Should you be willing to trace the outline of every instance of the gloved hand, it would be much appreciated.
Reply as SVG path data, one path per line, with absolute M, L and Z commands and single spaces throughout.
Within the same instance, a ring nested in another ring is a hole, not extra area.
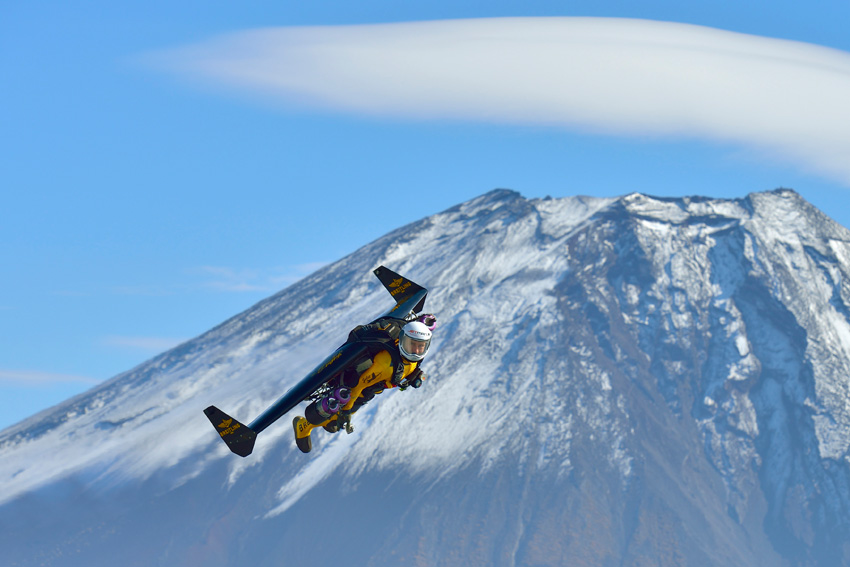
M 410 386 L 417 388 L 421 387 L 423 382 L 427 377 L 425 372 L 420 371 L 414 379 L 409 382 Z
M 419 388 L 422 384 L 423 380 L 428 377 L 424 372 L 417 368 L 411 375 L 406 378 L 402 380 L 397 384 L 402 391 L 411 386 L 415 388 Z

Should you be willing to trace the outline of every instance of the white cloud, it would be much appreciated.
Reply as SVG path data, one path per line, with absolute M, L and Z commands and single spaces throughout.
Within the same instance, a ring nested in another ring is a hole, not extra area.
M 12 384 L 20 386 L 48 386 L 56 384 L 96 384 L 101 382 L 101 380 L 89 377 L 56 373 L 51 373 L 35 371 L 5 370 L 0 368 L 0 384 Z
M 326 262 L 315 262 L 281 267 L 276 267 L 260 269 L 238 268 L 223 266 L 198 266 L 185 270 L 184 274 L 192 280 L 155 285 L 125 286 L 117 286 L 110 288 L 111 292 L 117 295 L 163 297 L 196 292 L 200 290 L 229 293 L 253 292 L 272 293 L 279 291 L 326 265 Z
M 156 354 L 170 349 L 184 342 L 189 339 L 183 338 L 149 337 L 127 336 L 107 336 L 101 340 L 101 343 L 107 346 L 118 347 L 140 351 L 150 352 Z
M 219 291 L 232 292 L 246 292 L 269 291 L 264 284 L 258 283 L 260 276 L 260 272 L 256 270 L 246 269 L 235 269 L 227 267 L 215 266 L 202 266 L 191 271 L 199 273 L 205 277 L 204 287 Z
M 246 269 L 238 269 L 220 266 L 204 266 L 191 270 L 205 277 L 206 281 L 202 285 L 207 288 L 224 292 L 275 292 L 297 281 L 316 270 L 327 263 L 309 263 L 284 268 L 260 270 Z
M 453 119 L 548 125 L 621 135 L 679 136 L 727 141 L 754 147 L 850 185 L 850 115 L 845 106 L 850 97 L 850 53 L 804 43 L 748 35 L 691 25 L 640 20 L 596 18 L 505 18 L 330 27 L 252 29 L 155 56 L 178 73 L 272 100 L 374 115 L 419 119 Z
M 174 294 L 175 290 L 169 288 L 163 285 L 154 286 L 134 285 L 132 286 L 116 286 L 111 288 L 111 292 L 118 295 L 135 296 L 160 297 L 168 296 Z

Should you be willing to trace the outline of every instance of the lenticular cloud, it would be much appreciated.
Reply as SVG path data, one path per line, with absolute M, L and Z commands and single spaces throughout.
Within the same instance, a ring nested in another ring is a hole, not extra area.
M 741 34 L 691 25 L 640 20 L 593 18 L 504 18 L 329 27 L 271 28 L 245 31 L 161 54 L 174 70 L 224 86 L 289 104 L 318 106 L 348 112 L 413 119 L 453 119 L 556 126 L 607 133 L 694 137 L 741 143 L 779 154 L 810 170 L 850 184 L 850 117 L 845 104 L 850 98 L 850 53 L 809 44 Z

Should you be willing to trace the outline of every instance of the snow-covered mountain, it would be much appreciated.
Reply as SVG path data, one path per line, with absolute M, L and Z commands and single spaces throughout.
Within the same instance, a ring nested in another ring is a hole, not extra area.
M 354 565 L 659 566 L 850 566 L 850 233 L 789 190 L 757 193 L 740 200 L 662 199 L 636 194 L 610 199 L 579 198 L 528 200 L 511 191 L 498 190 L 389 234 L 198 337 L 86 393 L 0 433 L 0 564 L 13 566 L 294 565 L 301 567 L 338 562 Z M 243 460 L 227 451 L 201 412 L 211 403 L 248 422 L 344 340 L 349 329 L 382 313 L 392 302 L 370 271 L 381 263 L 431 289 L 427 305 L 441 320 L 425 368 L 431 377 L 421 389 L 387 392 L 356 414 L 354 435 L 314 432 L 314 452 L 305 456 L 295 448 L 287 416 L 261 434 L 253 455 Z

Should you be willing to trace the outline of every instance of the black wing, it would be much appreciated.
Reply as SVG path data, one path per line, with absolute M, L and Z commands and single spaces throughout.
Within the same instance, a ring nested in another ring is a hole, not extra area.
M 383 266 L 379 266 L 373 272 L 396 301 L 396 306 L 382 316 L 404 319 L 411 313 L 417 313 L 422 311 L 428 291 L 423 287 Z
M 205 413 L 231 451 L 244 457 L 251 453 L 257 435 L 300 403 L 308 398 L 326 383 L 359 359 L 367 357 L 369 348 L 367 344 L 355 342 L 342 345 L 313 370 L 247 426 L 240 423 L 214 406 L 207 407 Z M 419 312 L 423 307 L 428 290 L 382 266 L 373 271 L 396 301 L 396 305 L 383 316 L 404 319 L 412 312 Z
M 357 360 L 367 355 L 367 345 L 360 343 L 346 343 L 340 347 L 320 364 L 309 374 L 288 391 L 277 401 L 253 421 L 249 426 L 251 430 L 259 433 L 308 397 L 324 384 Z
M 256 438 L 256 432 L 247 427 L 223 412 L 214 406 L 209 406 L 204 412 L 230 450 L 236 454 L 245 457 L 251 454 Z

